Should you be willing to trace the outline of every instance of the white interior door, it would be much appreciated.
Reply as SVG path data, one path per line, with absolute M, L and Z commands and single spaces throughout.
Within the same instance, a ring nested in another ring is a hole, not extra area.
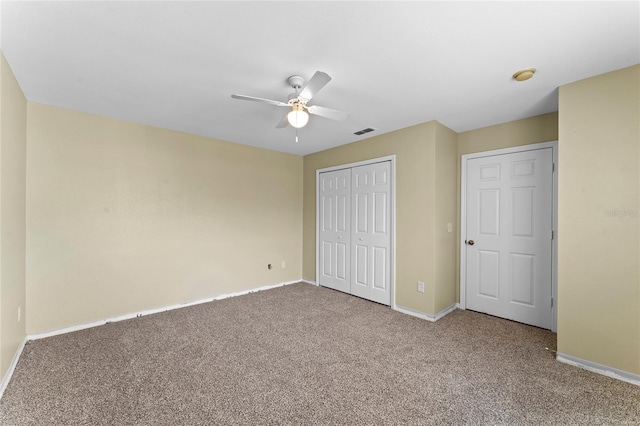
M 390 161 L 352 168 L 352 174 L 351 185 L 352 191 L 351 195 L 352 205 L 351 209 L 352 225 L 351 239 L 352 263 L 351 294 L 388 305 L 390 304 L 390 250 L 391 244 L 390 221 Z
M 477 158 L 468 159 L 466 165 L 466 308 L 548 329 L 552 328 L 552 238 L 553 216 L 553 164 L 552 147 L 535 150 Z
M 345 169 L 319 174 L 319 181 L 319 273 L 319 284 L 337 290 L 350 293 L 350 223 L 351 219 L 350 210 L 351 170 Z

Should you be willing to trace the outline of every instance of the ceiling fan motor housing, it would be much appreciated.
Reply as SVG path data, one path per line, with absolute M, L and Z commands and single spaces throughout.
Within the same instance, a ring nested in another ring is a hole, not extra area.
M 292 105 L 292 111 L 304 111 L 305 107 L 305 105 L 301 102 L 293 102 Z
M 305 81 L 304 78 L 298 75 L 293 75 L 288 78 L 288 84 L 292 87 L 297 90 L 304 86 Z

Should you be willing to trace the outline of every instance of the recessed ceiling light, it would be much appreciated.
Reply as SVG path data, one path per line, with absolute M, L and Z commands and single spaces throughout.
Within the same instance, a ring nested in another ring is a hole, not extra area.
M 525 81 L 529 79 L 533 76 L 537 69 L 533 68 L 528 68 L 526 69 L 520 70 L 513 74 L 513 78 L 518 81 Z

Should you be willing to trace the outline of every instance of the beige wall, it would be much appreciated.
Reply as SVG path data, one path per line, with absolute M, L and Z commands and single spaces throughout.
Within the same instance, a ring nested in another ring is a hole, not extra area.
M 317 169 L 391 155 L 396 155 L 396 303 L 400 306 L 431 315 L 437 313 L 436 304 L 454 303 L 451 297 L 455 284 L 451 277 L 454 272 L 445 269 L 452 269 L 453 257 L 447 264 L 447 257 L 454 254 L 446 251 L 440 253 L 439 258 L 443 263 L 436 267 L 437 238 L 455 238 L 455 233 L 442 237 L 436 230 L 446 228 L 446 222 L 435 224 L 441 221 L 452 221 L 455 216 L 451 213 L 455 208 L 453 193 L 448 197 L 444 186 L 437 191 L 438 180 L 443 181 L 450 172 L 452 182 L 455 178 L 450 165 L 455 161 L 455 142 L 454 133 L 434 121 L 422 124 L 310 155 L 304 156 L 304 208 L 303 212 L 304 234 L 303 277 L 315 281 L 316 237 L 315 231 L 316 175 Z M 417 292 L 417 281 L 424 281 L 425 293 Z M 444 161 L 442 169 L 437 166 L 438 160 Z
M 0 380 L 4 377 L 18 348 L 25 337 L 25 230 L 26 140 L 26 100 L 3 54 L 0 51 L 0 233 L 1 237 L 0 244 Z M 22 310 L 21 321 L 17 317 L 18 307 Z
M 456 219 L 457 215 L 456 202 L 457 144 L 457 134 L 440 123 L 436 123 L 436 162 L 435 177 L 436 181 L 435 188 L 436 192 L 435 205 L 435 220 L 434 224 L 435 240 L 434 264 L 435 268 L 435 296 L 433 312 L 438 313 L 456 303 L 456 252 L 457 233 Z M 448 231 L 448 224 L 451 224 L 452 233 Z
M 533 144 L 558 140 L 558 113 L 554 112 L 542 115 L 464 132 L 458 134 L 458 155 L 456 176 L 457 182 L 456 190 L 457 202 L 457 230 L 460 231 L 460 197 L 461 185 L 460 181 L 461 171 L 461 156 L 467 154 Z M 456 300 L 459 300 L 459 285 L 460 237 L 456 242 Z
M 559 101 L 559 239 L 558 352 L 616 368 L 640 375 L 640 268 L 639 259 L 640 227 L 638 213 L 640 206 L 639 148 L 640 144 L 640 65 L 561 86 Z
M 554 112 L 546 114 L 487 127 L 464 132 L 458 134 L 458 154 L 461 155 L 478 152 L 507 148 L 524 145 L 558 140 L 558 113 Z
M 297 279 L 302 276 L 302 157 L 295 156 L 28 102 L 27 195 L 27 269 L 28 333 L 38 333 L 140 311 Z M 275 269 L 267 270 L 267 263 L 272 263 Z

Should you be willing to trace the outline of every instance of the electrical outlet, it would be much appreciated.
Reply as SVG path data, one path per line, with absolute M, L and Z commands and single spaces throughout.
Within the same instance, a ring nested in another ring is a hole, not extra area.
M 17 312 L 17 321 L 20 322 L 21 320 L 21 306 L 19 306 Z
M 268 264 L 267 267 L 270 271 L 272 268 L 272 264 Z
M 286 268 L 286 262 L 283 260 L 281 263 L 281 267 L 282 269 Z
M 424 293 L 424 282 L 418 281 L 417 284 L 417 291 L 423 293 Z
M 447 223 L 447 230 L 449 233 L 453 232 L 453 227 L 452 223 Z

